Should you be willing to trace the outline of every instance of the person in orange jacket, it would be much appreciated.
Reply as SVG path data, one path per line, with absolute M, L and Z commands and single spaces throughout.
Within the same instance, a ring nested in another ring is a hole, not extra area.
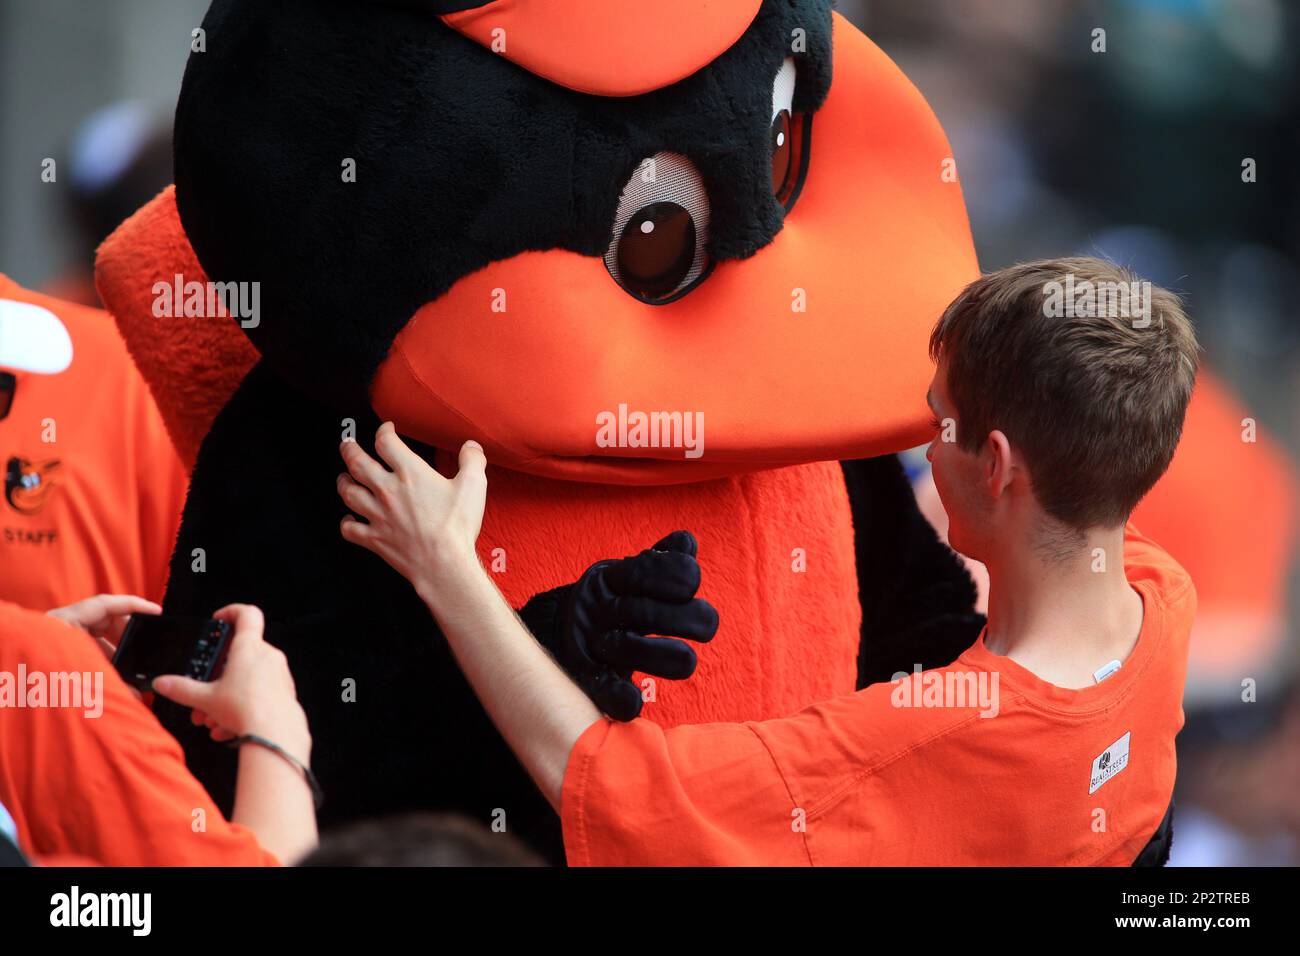
M 111 318 L 99 310 L 60 301 L 22 288 L 0 273 L 0 434 L 0 456 L 4 469 L 4 501 L 0 503 L 0 599 L 44 611 L 95 593 L 137 594 L 161 601 L 189 477 L 174 449 L 152 397 Z
M 10 832 L 23 853 L 39 863 L 117 866 L 263 866 L 295 862 L 317 845 L 312 793 L 301 768 L 310 759 L 311 737 L 283 654 L 263 641 L 261 611 L 237 604 L 216 612 L 235 629 L 222 677 L 208 684 L 172 674 L 154 680 L 154 692 L 193 709 L 194 723 L 207 726 L 216 741 L 257 736 L 240 744 L 238 790 L 233 818 L 227 821 L 185 765 L 180 746 L 105 659 L 130 613 L 158 614 L 158 605 L 134 596 L 101 595 L 43 614 L 0 601 L 0 808 L 0 828 Z
M 570 864 L 864 865 L 1017 864 L 1126 865 L 1168 852 L 1169 814 L 1195 593 L 1189 576 L 1126 519 L 1172 459 L 1195 378 L 1197 342 L 1175 296 L 1155 289 L 1146 327 L 1094 308 L 1054 315 L 1044 306 L 1048 287 L 1068 275 L 1093 283 L 1134 283 L 1132 274 L 1095 259 L 1064 259 L 1016 266 L 972 282 L 945 312 L 930 341 L 938 366 L 929 394 L 936 432 L 929 453 L 956 547 L 985 562 L 992 582 L 988 626 L 953 665 L 882 682 L 778 720 L 662 727 L 641 718 L 624 724 L 605 719 L 524 629 L 475 556 L 486 493 L 484 450 L 472 441 L 461 447 L 458 475 L 443 479 L 384 424 L 375 443 L 387 469 L 352 442 L 344 443 L 340 495 L 356 515 L 343 518 L 341 535 L 379 555 L 410 580 L 435 616 L 487 711 L 562 819 Z M 660 579 L 678 581 L 684 599 L 698 586 L 698 567 L 672 551 L 662 551 Z

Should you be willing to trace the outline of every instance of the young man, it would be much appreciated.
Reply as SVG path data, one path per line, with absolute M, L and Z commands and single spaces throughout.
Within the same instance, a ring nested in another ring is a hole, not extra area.
M 992 586 L 987 630 L 948 668 L 908 675 L 770 722 L 661 728 L 645 719 L 619 724 L 603 718 L 520 625 L 478 562 L 474 548 L 485 501 L 484 458 L 475 442 L 461 448 L 459 475 L 444 480 L 384 425 L 375 446 L 391 472 L 346 442 L 339 494 L 367 523 L 345 517 L 341 534 L 380 555 L 411 581 L 438 619 L 469 679 L 502 733 L 561 816 L 570 864 L 1130 865 L 1152 838 L 1170 805 L 1194 594 L 1191 581 L 1171 558 L 1125 523 L 1135 504 L 1164 471 L 1177 444 L 1196 369 L 1196 339 L 1175 297 L 1097 259 L 1069 259 L 1016 266 L 974 281 L 946 310 L 931 339 L 938 366 L 930 392 L 936 434 L 929 455 L 951 523 L 952 546 L 987 564 Z M 674 574 L 673 553 L 663 553 L 665 574 Z

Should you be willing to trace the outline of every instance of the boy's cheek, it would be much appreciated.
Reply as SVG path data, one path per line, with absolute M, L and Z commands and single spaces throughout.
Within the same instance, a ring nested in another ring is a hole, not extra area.
M 941 463 L 932 457 L 932 466 L 931 470 L 933 483 L 940 501 L 951 520 L 952 510 L 948 499 L 946 475 Z
M 936 452 L 932 464 L 932 476 L 939 499 L 948 517 L 950 533 L 963 523 L 964 516 L 963 500 L 960 484 L 953 485 L 953 465 L 941 451 Z

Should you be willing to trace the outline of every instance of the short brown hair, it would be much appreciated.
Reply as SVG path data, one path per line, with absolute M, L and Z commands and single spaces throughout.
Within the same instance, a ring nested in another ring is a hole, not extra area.
M 1121 525 L 1168 467 L 1179 440 L 1196 373 L 1198 348 L 1192 327 L 1175 293 L 1139 280 L 1130 270 L 1096 258 L 1063 258 L 1023 263 L 983 276 L 967 286 L 949 306 L 931 332 L 930 356 L 946 360 L 946 385 L 957 416 L 957 441 L 964 450 L 976 451 L 994 429 L 1003 431 L 1029 464 L 1034 492 L 1045 512 L 1076 530 Z
M 412 813 L 383 819 L 363 821 L 325 835 L 317 849 L 298 865 L 306 867 L 458 867 L 543 866 L 543 860 L 510 834 L 491 832 L 482 824 L 451 814 Z

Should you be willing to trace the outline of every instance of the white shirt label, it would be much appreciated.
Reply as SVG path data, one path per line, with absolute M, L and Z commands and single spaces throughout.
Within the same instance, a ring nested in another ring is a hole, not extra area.
M 1128 766 L 1131 732 L 1126 732 L 1123 736 L 1104 750 L 1092 763 L 1089 794 L 1093 794 L 1105 783 Z

